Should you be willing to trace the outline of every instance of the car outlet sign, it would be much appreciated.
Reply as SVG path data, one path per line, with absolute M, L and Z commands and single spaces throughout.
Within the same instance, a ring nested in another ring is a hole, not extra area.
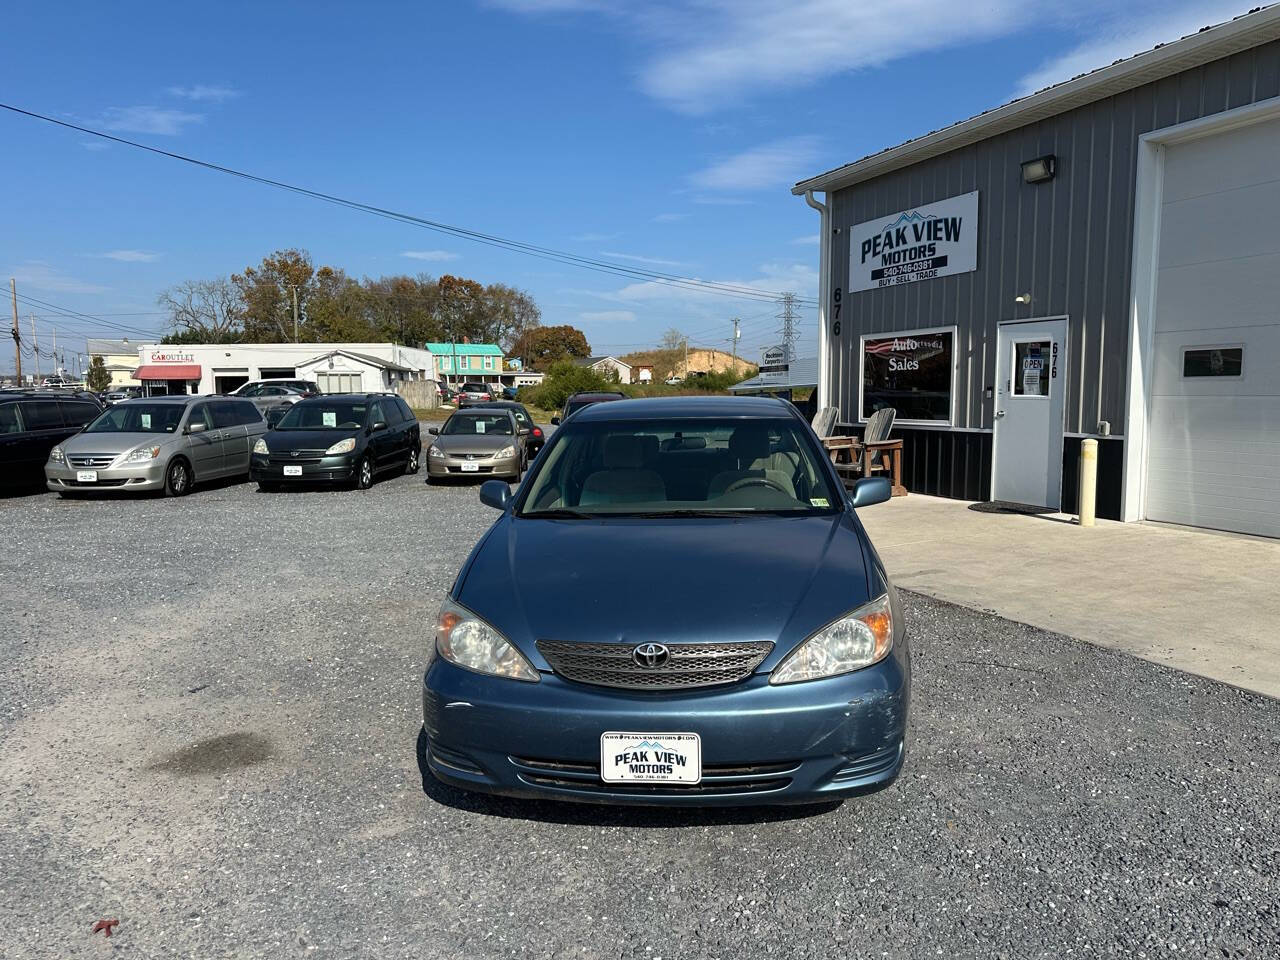
M 972 271 L 977 268 L 978 191 L 859 223 L 849 229 L 850 261 L 848 288 L 851 292 L 888 287 Z

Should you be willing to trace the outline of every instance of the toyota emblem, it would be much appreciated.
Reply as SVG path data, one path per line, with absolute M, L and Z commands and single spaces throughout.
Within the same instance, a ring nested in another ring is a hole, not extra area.
M 668 662 L 670 655 L 669 649 L 665 645 L 657 643 L 643 643 L 634 648 L 632 656 L 637 665 L 648 668 L 656 668 L 664 665 Z
M 295 450 L 290 452 L 292 457 L 296 457 L 295 458 L 299 456 L 299 451 Z

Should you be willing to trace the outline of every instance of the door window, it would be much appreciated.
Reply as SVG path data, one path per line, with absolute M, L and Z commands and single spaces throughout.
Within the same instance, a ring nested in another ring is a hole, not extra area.
M 193 407 L 188 420 L 188 426 L 197 422 L 203 422 L 208 430 L 213 429 L 214 425 L 212 419 L 209 408 L 210 404 L 199 404 Z
M 93 404 L 81 401 L 59 401 L 64 422 L 69 426 L 80 427 L 95 419 L 101 411 Z
M 1014 349 L 1011 394 L 1017 397 L 1048 397 L 1049 393 L 1052 353 L 1052 342 L 1047 340 L 1041 341 L 1015 341 L 1013 345 Z
M 33 431 L 62 428 L 64 423 L 56 401 L 50 400 L 31 400 L 23 402 L 23 418 L 29 431 Z
M 252 425 L 259 424 L 263 421 L 262 415 L 258 410 L 256 406 L 250 402 L 238 401 L 234 404 L 238 414 L 238 421 L 242 424 Z
M 0 434 L 22 432 L 22 425 L 18 416 L 18 404 L 14 403 L 0 404 Z
M 231 401 L 214 401 L 206 405 L 209 409 L 216 429 L 222 429 L 234 426 L 240 425 L 241 421 L 237 408 L 237 404 Z

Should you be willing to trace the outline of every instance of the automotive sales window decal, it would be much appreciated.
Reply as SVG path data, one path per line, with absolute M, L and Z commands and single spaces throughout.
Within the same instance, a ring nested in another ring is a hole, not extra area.
M 977 265 L 978 191 L 968 193 L 852 226 L 849 231 L 850 250 L 849 291 L 875 289 L 973 271 Z

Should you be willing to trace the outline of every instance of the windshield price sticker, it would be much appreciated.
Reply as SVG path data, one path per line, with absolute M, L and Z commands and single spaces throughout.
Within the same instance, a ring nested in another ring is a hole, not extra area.
M 146 413 L 142 413 L 140 416 L 141 420 L 141 425 L 143 429 L 148 430 L 151 428 L 152 418 L 150 414 Z
M 606 732 L 601 735 L 601 779 L 607 783 L 683 783 L 696 784 L 701 781 L 701 748 L 699 735 L 691 733 L 642 733 Z
M 322 422 L 324 427 L 336 427 L 337 422 L 336 415 L 336 411 L 322 411 Z

